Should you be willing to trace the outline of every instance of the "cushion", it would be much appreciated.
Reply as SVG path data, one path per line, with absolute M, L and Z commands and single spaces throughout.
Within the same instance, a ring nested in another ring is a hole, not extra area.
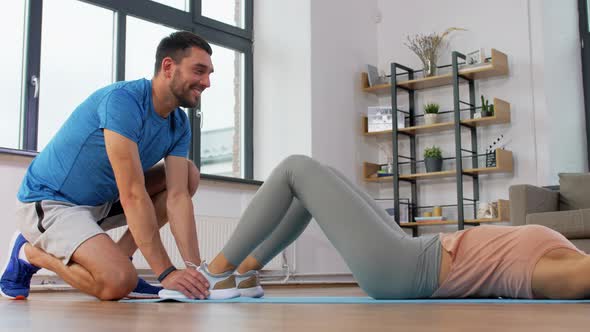
M 560 191 L 560 205 L 559 209 L 563 211 L 568 210 L 572 210 L 590 208 L 590 173 L 559 173 Z

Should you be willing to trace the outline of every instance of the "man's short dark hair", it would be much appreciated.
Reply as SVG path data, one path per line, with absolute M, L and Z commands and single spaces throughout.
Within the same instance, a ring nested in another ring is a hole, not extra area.
M 161 40 L 157 48 L 155 66 L 154 71 L 154 75 L 157 75 L 161 68 L 162 62 L 165 57 L 171 57 L 177 64 L 187 55 L 186 50 L 195 47 L 199 48 L 205 51 L 210 55 L 212 55 L 212 49 L 208 42 L 201 37 L 189 31 L 179 31 L 171 34 Z

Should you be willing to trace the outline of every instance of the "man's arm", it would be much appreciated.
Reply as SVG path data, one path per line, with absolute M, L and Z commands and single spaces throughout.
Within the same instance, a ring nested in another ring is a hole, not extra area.
M 165 158 L 166 173 L 167 207 L 167 213 L 171 230 L 174 236 L 181 255 L 184 260 L 199 265 L 201 261 L 199 251 L 192 199 L 189 192 L 188 185 L 188 163 L 186 158 L 174 156 L 169 156 Z
M 172 265 L 159 236 L 159 231 L 154 207 L 150 197 L 145 188 L 144 176 L 137 147 L 133 141 L 113 131 L 104 128 L 105 145 L 108 157 L 114 172 L 121 202 L 129 228 L 138 247 L 146 259 L 155 274 L 159 275 Z M 205 278 L 196 271 L 188 269 L 170 273 L 161 283 L 167 288 L 182 291 L 187 297 L 206 297 L 208 286 Z

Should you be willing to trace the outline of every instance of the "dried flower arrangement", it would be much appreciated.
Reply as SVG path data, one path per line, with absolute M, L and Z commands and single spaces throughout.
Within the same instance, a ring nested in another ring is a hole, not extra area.
M 407 36 L 407 40 L 404 44 L 418 56 L 422 62 L 424 67 L 424 76 L 426 77 L 436 75 L 436 65 L 438 57 L 438 53 L 442 47 L 445 39 L 449 34 L 455 31 L 465 31 L 467 30 L 462 28 L 450 27 L 441 34 L 436 33 L 426 34 L 419 34 L 412 36 Z

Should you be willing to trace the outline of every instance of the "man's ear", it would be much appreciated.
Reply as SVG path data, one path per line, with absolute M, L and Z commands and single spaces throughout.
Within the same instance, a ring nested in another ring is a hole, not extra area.
M 161 70 L 163 73 L 165 78 L 171 78 L 175 63 L 173 59 L 169 57 L 165 57 L 162 61 L 162 65 Z

